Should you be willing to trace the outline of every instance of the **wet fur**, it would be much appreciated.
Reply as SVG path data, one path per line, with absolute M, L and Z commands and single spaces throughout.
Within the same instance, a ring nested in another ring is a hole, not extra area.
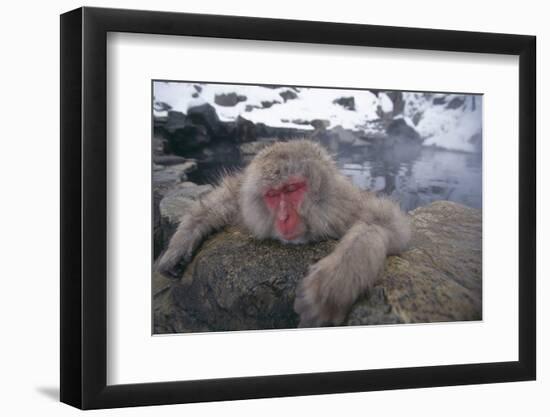
M 274 217 L 266 207 L 263 196 L 266 190 L 284 183 L 291 176 L 305 177 L 308 182 L 308 191 L 305 195 L 299 214 L 306 227 L 306 232 L 296 243 L 317 241 L 329 238 L 341 239 L 333 252 L 312 266 L 296 290 L 295 310 L 300 316 L 300 326 L 316 326 L 342 323 L 354 301 L 377 281 L 387 255 L 400 253 L 409 242 L 411 233 L 410 220 L 391 199 L 377 197 L 354 186 L 349 179 L 340 173 L 331 157 L 321 146 L 307 140 L 298 140 L 289 142 L 279 142 L 261 151 L 242 173 L 225 176 L 217 187 L 197 203 L 190 212 L 184 215 L 166 251 L 161 257 L 157 265 L 158 270 L 166 274 L 178 275 L 185 264 L 189 262 L 196 248 L 208 235 L 228 225 L 235 225 L 246 229 L 259 239 L 278 238 L 274 229 Z

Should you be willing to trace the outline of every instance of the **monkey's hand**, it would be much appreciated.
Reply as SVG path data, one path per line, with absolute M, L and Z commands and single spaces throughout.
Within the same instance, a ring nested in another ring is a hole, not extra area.
M 375 282 L 384 264 L 387 252 L 387 238 L 385 230 L 377 226 L 368 225 L 362 222 L 358 222 L 350 229 L 338 244 L 333 252 L 312 266 L 307 275 L 300 283 L 296 291 L 294 309 L 300 317 L 299 327 L 316 327 L 326 325 L 339 325 L 344 321 L 350 308 L 357 298 Z
M 155 264 L 154 269 L 164 275 L 168 277 L 175 278 L 180 278 L 183 272 L 185 267 L 190 261 L 191 257 L 185 250 L 181 251 L 181 248 L 169 247 L 160 257 Z
M 187 264 L 191 261 L 194 251 L 202 241 L 206 233 L 201 226 L 201 222 L 191 215 L 185 215 L 182 219 L 165 252 L 161 254 L 155 265 L 155 270 L 168 277 L 173 278 L 180 278 Z
M 317 327 L 325 325 L 337 325 L 342 323 L 346 319 L 347 312 L 354 299 L 348 293 L 348 289 L 340 284 L 346 277 L 340 276 L 339 267 L 340 262 L 337 256 L 333 255 L 329 255 L 310 267 L 309 272 L 300 283 L 296 291 L 296 296 L 294 306 L 294 310 L 300 317 L 299 327 Z
M 207 236 L 233 222 L 238 210 L 238 190 L 240 186 L 240 175 L 224 177 L 221 184 L 205 196 L 196 202 L 187 214 L 183 216 L 179 225 L 171 239 L 167 249 L 157 262 L 155 266 L 156 270 L 165 275 L 176 278 L 180 278 L 185 267 L 191 260 L 194 252 Z

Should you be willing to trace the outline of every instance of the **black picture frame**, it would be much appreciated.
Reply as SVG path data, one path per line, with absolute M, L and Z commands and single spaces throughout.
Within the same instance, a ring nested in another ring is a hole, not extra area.
M 96 8 L 84 7 L 61 15 L 61 381 L 61 401 L 79 408 L 88 409 L 290 396 L 532 380 L 536 378 L 536 193 L 536 38 L 532 36 L 288 20 Z M 107 304 L 106 263 L 107 223 L 107 184 L 106 41 L 108 32 L 121 32 L 312 43 L 515 55 L 519 57 L 519 293 L 519 361 L 403 368 L 281 375 L 118 385 L 107 385 Z

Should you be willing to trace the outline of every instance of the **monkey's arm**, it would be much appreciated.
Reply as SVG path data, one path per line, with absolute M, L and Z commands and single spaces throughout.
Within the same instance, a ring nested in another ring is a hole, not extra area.
M 297 289 L 294 309 L 300 316 L 300 327 L 312 327 L 327 324 L 341 324 L 345 319 L 350 308 L 357 298 L 376 282 L 385 262 L 386 256 L 390 254 L 397 254 L 405 248 L 410 237 L 410 223 L 408 218 L 393 202 L 383 199 L 373 198 L 367 206 L 369 216 L 353 224 L 337 245 L 334 251 L 311 267 L 308 274 L 301 282 Z
M 179 277 L 182 268 L 190 261 L 194 251 L 207 236 L 229 224 L 233 223 L 237 217 L 239 209 L 238 196 L 240 184 L 240 175 L 224 177 L 221 184 L 194 204 L 190 211 L 183 216 L 176 231 L 172 237 L 166 250 L 156 263 L 156 269 L 163 274 Z

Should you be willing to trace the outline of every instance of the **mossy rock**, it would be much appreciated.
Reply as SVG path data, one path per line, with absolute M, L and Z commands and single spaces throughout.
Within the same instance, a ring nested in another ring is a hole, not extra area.
M 296 286 L 311 265 L 331 252 L 338 241 L 326 241 L 314 244 L 288 245 L 273 241 L 259 241 L 238 229 L 228 229 L 213 236 L 204 243 L 179 281 L 153 275 L 154 319 L 155 333 L 167 333 L 289 328 L 296 327 L 299 320 L 293 309 Z M 345 325 L 365 325 L 480 320 L 482 311 L 481 300 L 482 291 L 481 212 L 452 202 L 440 201 L 412 211 L 414 233 L 410 249 L 399 256 L 389 256 L 378 284 L 357 301 L 350 311 Z

